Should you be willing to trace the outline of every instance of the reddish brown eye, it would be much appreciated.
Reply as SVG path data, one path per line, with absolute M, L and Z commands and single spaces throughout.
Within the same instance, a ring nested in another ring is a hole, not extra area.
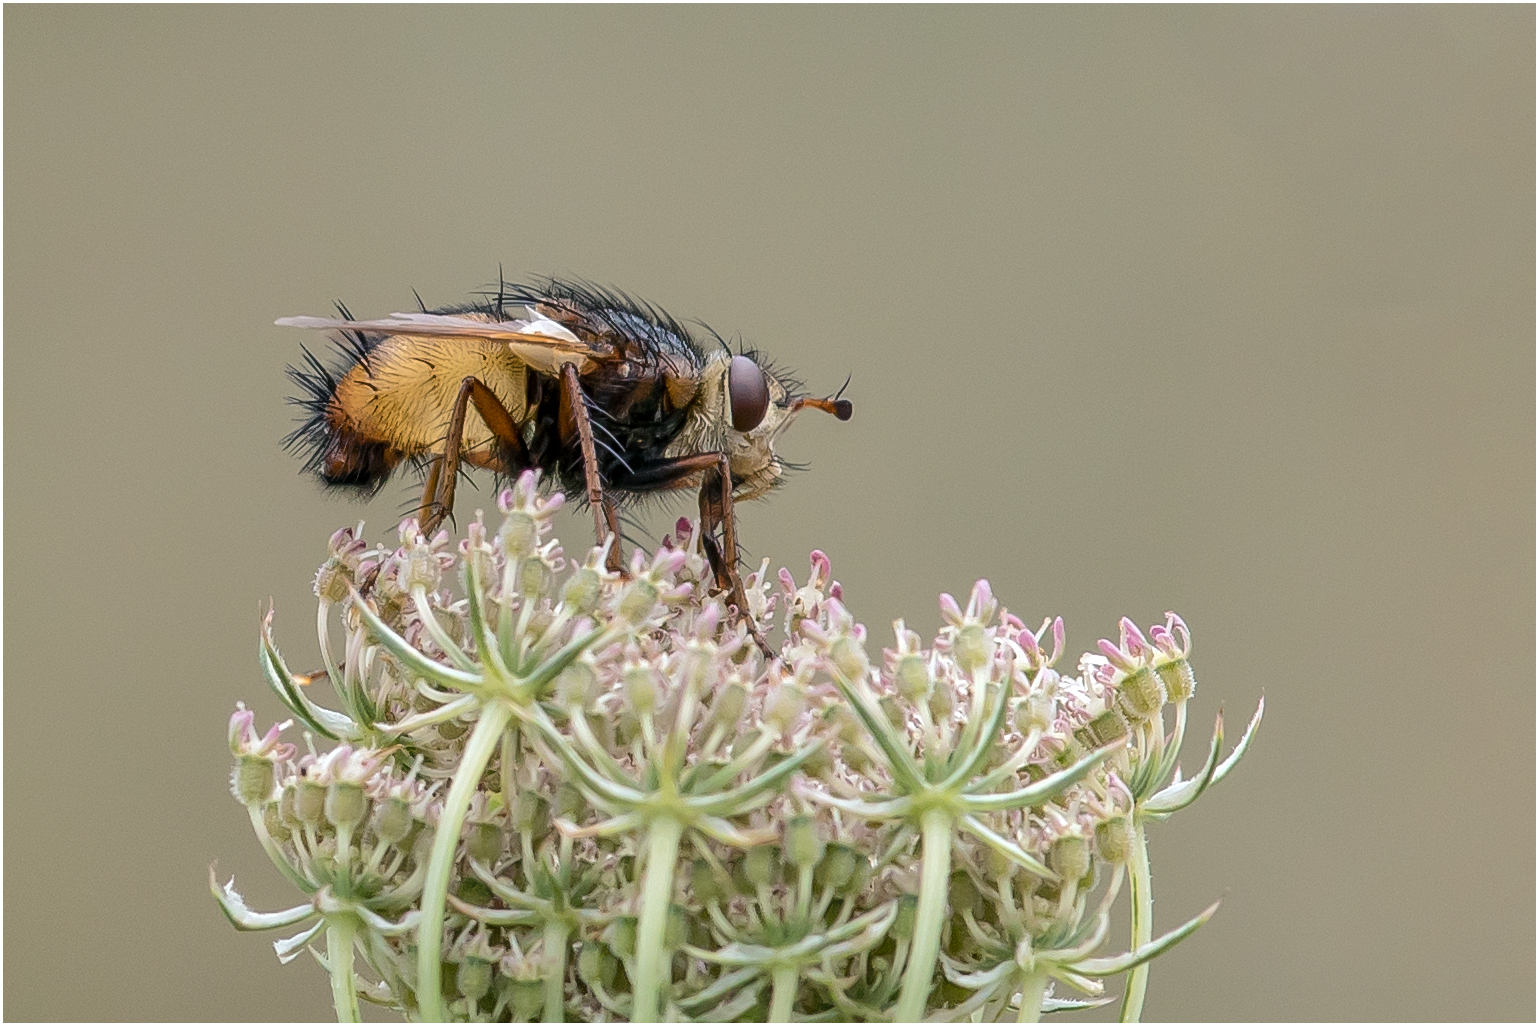
M 746 433 L 757 427 L 763 420 L 769 404 L 769 392 L 767 379 L 761 368 L 748 357 L 739 355 L 733 357 L 729 366 L 728 379 L 732 425 L 736 431 Z

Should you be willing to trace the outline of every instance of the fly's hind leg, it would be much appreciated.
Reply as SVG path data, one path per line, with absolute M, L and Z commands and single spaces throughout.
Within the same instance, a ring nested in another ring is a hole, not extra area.
M 596 540 L 601 545 L 607 537 L 613 538 L 606 557 L 606 568 L 617 572 L 623 569 L 618 519 L 613 504 L 605 497 L 597 463 L 596 450 L 586 404 L 575 365 L 566 362 L 561 368 L 563 391 L 562 411 L 564 420 L 569 416 L 577 431 L 585 476 L 586 498 L 594 517 Z
M 418 517 L 423 536 L 430 537 L 452 512 L 456 485 L 463 454 L 465 422 L 469 405 L 474 405 L 479 415 L 503 448 L 508 462 L 523 466 L 529 465 L 528 453 L 513 417 L 494 392 L 474 376 L 464 378 L 452 410 L 443 453 L 435 457 L 429 467 Z

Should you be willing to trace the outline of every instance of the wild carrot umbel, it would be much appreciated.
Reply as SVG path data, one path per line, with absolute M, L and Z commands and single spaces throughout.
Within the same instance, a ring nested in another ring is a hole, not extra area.
M 316 579 L 323 672 L 294 675 L 262 622 L 259 660 L 268 682 L 304 731 L 304 752 L 278 738 L 289 721 L 260 736 L 243 705 L 231 717 L 232 793 L 246 807 L 262 847 L 304 900 L 282 913 L 251 912 L 230 884 L 209 886 L 238 929 L 298 929 L 275 947 L 285 962 L 308 950 L 327 970 L 338 1020 L 356 1021 L 361 998 L 421 1020 L 712 1021 L 1034 1019 L 1042 1012 L 1105 1003 L 1103 979 L 1129 973 L 1123 1018 L 1137 1018 L 1149 961 L 1203 924 L 1216 906 L 1155 937 L 1144 826 L 1186 806 L 1229 771 L 1249 744 L 1260 710 L 1231 755 L 1220 763 L 1221 717 L 1203 771 L 1184 781 L 1175 766 L 1195 685 L 1188 628 L 1174 613 L 1146 634 L 1124 619 L 1119 636 L 1063 674 L 1063 621 L 1028 628 L 979 581 L 964 606 L 942 595 L 943 629 L 928 646 L 899 620 L 891 647 L 873 656 L 823 553 L 814 552 L 807 581 L 761 566 L 745 583 L 754 622 L 780 626 L 776 658 L 765 660 L 742 622 L 706 593 L 712 574 L 690 521 L 619 575 L 606 570 L 603 549 L 570 561 L 550 534 L 559 496 L 541 500 L 528 473 L 498 499 L 504 519 L 494 531 L 477 517 L 454 552 L 445 533 L 428 540 L 408 520 L 395 549 L 371 548 L 352 530 L 338 531 Z M 1125 954 L 1100 955 L 1127 875 L 1134 934 Z M 310 680 L 328 679 L 338 708 L 316 702 Z

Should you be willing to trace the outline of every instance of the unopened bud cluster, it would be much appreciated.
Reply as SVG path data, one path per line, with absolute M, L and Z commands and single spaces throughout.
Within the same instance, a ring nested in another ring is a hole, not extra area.
M 751 620 L 780 639 L 773 660 L 761 655 L 747 623 L 709 594 L 713 575 L 691 522 L 619 574 L 606 570 L 601 548 L 570 561 L 550 533 L 560 496 L 541 500 L 529 474 L 498 500 L 505 519 L 492 531 L 477 518 L 454 549 L 445 534 L 425 540 L 408 520 L 394 549 L 368 547 L 354 530 L 338 531 L 316 580 L 323 672 L 295 675 L 262 625 L 262 670 L 304 733 L 300 745 L 256 732 L 253 713 L 240 706 L 230 722 L 231 789 L 278 868 L 303 895 L 286 913 L 252 913 L 228 884 L 215 893 L 237 927 L 297 929 L 276 947 L 285 960 L 311 949 L 328 969 L 340 1018 L 353 1017 L 359 997 L 411 1016 L 474 1020 L 790 1020 L 994 1019 L 1082 1005 L 1101 994 L 1101 981 L 1153 958 L 1152 941 L 1123 957 L 1103 955 L 1110 911 L 1143 844 L 1142 825 L 1194 799 L 1192 780 L 1165 785 L 1194 688 L 1187 626 L 1173 614 L 1146 634 L 1124 619 L 1119 637 L 1062 671 L 1063 621 L 1027 626 L 978 582 L 965 606 L 943 595 L 941 632 L 928 644 L 899 620 L 890 647 L 874 649 L 819 552 L 805 581 L 762 567 L 745 581 Z M 338 702 L 323 707 L 311 679 L 331 682 Z

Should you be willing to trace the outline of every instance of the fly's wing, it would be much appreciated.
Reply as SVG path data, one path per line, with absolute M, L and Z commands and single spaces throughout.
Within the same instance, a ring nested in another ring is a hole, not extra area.
M 425 337 L 451 337 L 495 340 L 503 342 L 534 371 L 551 376 L 559 376 L 561 365 L 573 363 L 579 374 L 586 374 L 595 363 L 616 356 L 613 348 L 603 343 L 585 341 L 556 321 L 536 314 L 528 320 L 495 321 L 464 315 L 420 313 L 394 313 L 390 317 L 376 320 L 357 320 L 304 316 L 281 318 L 274 323 L 281 326 L 326 330 L 343 330 Z

